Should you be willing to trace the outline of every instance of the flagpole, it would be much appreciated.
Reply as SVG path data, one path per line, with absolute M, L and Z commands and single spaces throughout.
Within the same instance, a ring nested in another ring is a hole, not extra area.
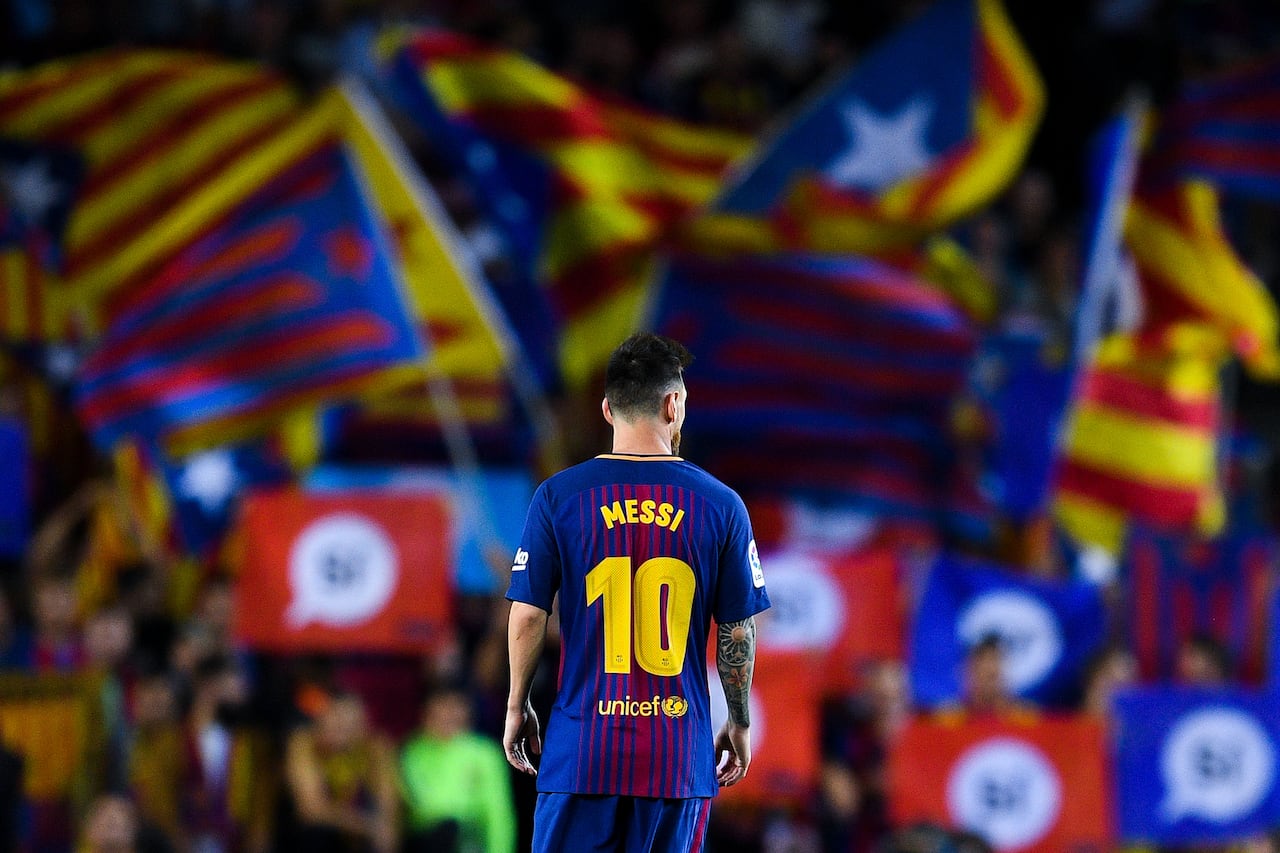
M 426 222 L 430 222 L 487 326 L 494 332 L 502 353 L 504 370 L 518 399 L 530 417 L 541 453 L 553 466 L 563 467 L 563 453 L 551 408 L 541 386 L 529 367 L 516 335 L 482 283 L 484 275 L 461 240 L 438 197 L 422 177 L 375 100 L 357 80 L 348 76 L 338 85 L 341 94 L 377 140 L 395 173 Z M 459 479 L 465 512 L 477 525 L 485 556 L 508 549 L 497 531 L 490 502 L 483 486 L 478 455 L 451 378 L 430 364 L 430 354 L 422 365 L 422 375 L 432 408 L 440 422 L 447 455 Z M 434 349 L 428 331 L 420 325 L 419 332 L 429 353 Z M 488 560 L 490 571 L 497 577 L 502 574 L 492 560 Z
M 557 470 L 566 464 L 562 443 L 549 400 L 504 312 L 489 292 L 484 275 L 434 190 L 423 177 L 377 101 L 356 78 L 348 76 L 341 81 L 339 87 L 347 101 L 374 135 L 390 162 L 392 168 L 426 221 L 430 222 L 485 323 L 494 333 L 503 356 L 503 368 L 516 397 L 529 416 L 540 450 Z
M 1137 172 L 1140 147 L 1138 142 L 1149 107 L 1147 96 L 1138 93 L 1128 95 L 1122 114 L 1124 118 L 1124 135 L 1118 142 L 1122 155 L 1113 158 L 1101 183 L 1102 189 L 1101 210 L 1093 233 L 1088 236 L 1090 253 L 1086 260 L 1085 275 L 1078 304 L 1075 335 L 1074 360 L 1077 371 L 1085 368 L 1103 331 L 1107 306 L 1117 294 L 1123 265 L 1121 248 L 1125 221 Z

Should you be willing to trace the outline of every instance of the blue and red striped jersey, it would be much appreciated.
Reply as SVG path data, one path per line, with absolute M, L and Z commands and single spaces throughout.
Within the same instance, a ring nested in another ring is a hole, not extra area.
M 513 566 L 507 598 L 550 610 L 558 592 L 562 640 L 559 688 L 544 737 L 537 789 L 546 792 L 673 798 L 712 797 L 717 792 L 706 656 L 711 621 L 736 622 L 768 608 L 769 602 L 747 512 L 738 494 L 698 467 L 678 457 L 606 454 L 565 470 L 544 482 L 534 496 Z

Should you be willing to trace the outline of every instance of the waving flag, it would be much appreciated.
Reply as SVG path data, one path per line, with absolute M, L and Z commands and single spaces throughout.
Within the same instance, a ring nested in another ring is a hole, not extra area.
M 390 229 L 397 268 L 403 279 L 412 313 L 430 347 L 426 369 L 447 379 L 458 399 L 463 417 L 472 426 L 505 424 L 510 416 L 511 376 L 520 376 L 522 354 L 502 312 L 491 297 L 480 271 L 472 267 L 441 205 L 371 99 L 360 90 L 345 86 L 336 104 L 344 138 L 367 181 L 370 201 Z M 436 414 L 419 382 L 386 390 L 362 402 L 361 411 L 367 420 L 377 424 L 402 418 L 427 427 L 438 423 Z
M 764 494 L 795 491 L 855 500 L 874 510 L 928 521 L 934 519 L 942 465 L 947 455 L 948 413 L 953 395 L 960 388 L 975 343 L 973 329 L 963 313 L 937 290 L 888 266 L 865 260 L 785 256 L 723 260 L 684 256 L 673 259 L 659 298 L 655 327 L 684 341 L 696 355 L 698 413 L 685 427 L 686 441 L 709 468 L 742 490 Z
M 78 159 L 82 182 L 61 181 L 58 170 L 43 171 L 45 190 L 60 204 L 73 195 L 60 254 L 67 283 L 90 308 L 134 284 L 179 249 L 204 234 L 267 180 L 332 131 L 325 115 L 303 111 L 286 81 L 259 67 L 189 53 L 121 50 L 54 62 L 32 70 L 0 76 L 0 140 Z M 89 314 L 90 333 L 105 321 Z
M 1195 634 L 1215 637 L 1229 653 L 1235 666 L 1234 675 L 1253 685 L 1262 682 L 1268 639 L 1268 603 L 1279 552 L 1275 537 L 1263 529 L 1231 529 L 1212 541 L 1200 541 L 1181 534 L 1157 534 L 1145 529 L 1136 531 L 1127 548 L 1125 584 L 1131 643 L 1145 682 L 1173 678 L 1180 645 Z
M 1065 425 L 1056 472 L 1055 514 L 1066 531 L 1077 541 L 1118 553 L 1131 520 L 1166 531 L 1196 530 L 1209 535 L 1221 528 L 1223 513 L 1217 468 L 1217 440 L 1222 418 L 1218 373 L 1227 352 L 1218 330 L 1201 326 L 1177 326 L 1149 333 L 1111 336 L 1098 346 L 1093 360 L 1078 381 L 1073 404 Z
M 567 381 L 579 384 L 604 363 L 617 341 L 633 330 L 651 278 L 654 247 L 675 220 L 713 197 L 726 166 L 747 149 L 747 140 L 734 134 L 697 128 L 593 96 L 580 87 L 511 52 L 487 47 L 455 35 L 431 31 L 409 39 L 396 58 L 393 85 L 401 105 L 453 154 L 504 233 L 518 260 L 548 287 L 551 303 L 561 322 L 561 365 Z
M 1164 189 L 1140 187 L 1130 209 L 1125 238 L 1133 257 L 1144 302 L 1144 323 L 1150 325 L 1184 321 L 1210 323 L 1225 335 L 1234 349 L 1254 372 L 1264 376 L 1280 376 L 1280 321 L 1275 304 L 1265 285 L 1238 258 L 1224 234 L 1215 191 L 1204 182 L 1186 181 Z
M 911 643 L 910 668 L 913 700 L 926 708 L 960 701 L 962 694 L 961 673 L 969 648 L 988 635 L 999 636 L 1004 652 L 1003 669 L 1007 685 L 1014 694 L 1039 702 L 1063 706 L 1075 701 L 1086 665 L 1106 639 L 1106 614 L 1098 587 L 1085 581 L 1055 582 L 1022 576 L 995 566 L 964 562 L 943 557 L 933 566 L 918 606 Z
M 1280 58 L 1231 69 L 1222 74 L 1187 84 L 1163 121 L 1161 154 L 1156 165 L 1159 171 L 1207 180 L 1224 191 L 1275 201 L 1280 198 Z
M 759 151 L 715 203 L 715 213 L 702 228 L 724 240 L 744 237 L 761 249 L 759 236 L 750 223 L 772 218 L 775 244 L 831 252 L 880 254 L 909 245 L 974 210 L 995 195 L 1016 172 L 1036 130 L 1043 107 L 1043 86 L 997 0 L 943 0 L 884 42 L 813 102 Z
M 342 148 L 332 143 L 273 181 L 271 189 L 250 200 L 225 226 L 177 256 L 142 287 L 132 288 L 115 299 L 112 326 L 82 368 L 77 390 L 77 406 L 100 446 L 109 447 L 126 434 L 138 433 L 181 447 L 184 434 L 227 423 L 270 422 L 289 409 L 358 392 L 385 371 L 421 357 L 418 339 L 408 317 L 378 221 L 370 211 Z
M 82 177 L 82 163 L 74 153 L 47 146 L 40 146 L 0 137 L 0 339 L 18 343 L 40 343 L 73 337 L 69 292 L 60 281 L 64 237 L 71 208 Z

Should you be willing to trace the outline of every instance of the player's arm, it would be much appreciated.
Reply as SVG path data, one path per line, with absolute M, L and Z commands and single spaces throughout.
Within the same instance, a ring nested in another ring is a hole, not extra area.
M 721 786 L 734 785 L 745 776 L 751 759 L 749 731 L 750 722 L 749 697 L 755 660 L 756 630 L 754 617 L 717 625 L 717 669 L 726 700 L 728 718 L 716 740 L 717 764 L 717 780 Z M 726 754 L 727 760 L 721 761 Z
M 529 754 L 539 755 L 541 751 L 539 723 L 530 701 L 532 682 L 545 642 L 548 612 L 538 607 L 519 601 L 512 601 L 508 624 L 508 648 L 510 664 L 510 683 L 503 743 L 507 761 L 518 770 L 536 776 L 536 770 L 529 758 Z

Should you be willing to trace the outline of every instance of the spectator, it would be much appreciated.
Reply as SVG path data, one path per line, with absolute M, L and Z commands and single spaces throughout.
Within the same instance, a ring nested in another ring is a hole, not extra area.
M 1004 672 L 1004 648 L 999 636 L 992 634 L 983 637 L 971 647 L 966 658 L 964 670 L 964 691 L 962 706 L 965 712 L 979 716 L 1001 716 L 1029 711 L 1029 707 L 1009 692 Z
M 821 769 L 819 808 L 821 833 L 827 849 L 867 850 L 890 828 L 883 770 L 890 742 L 908 720 L 911 712 L 904 666 L 898 661 L 887 660 L 875 663 L 867 669 L 864 688 L 849 701 L 828 704 L 823 722 L 824 761 Z
M 406 850 L 415 852 L 481 850 L 491 853 L 513 853 L 516 840 L 516 824 L 509 774 L 500 744 L 472 731 L 471 707 L 466 693 L 459 687 L 442 687 L 432 692 L 424 704 L 421 732 L 409 740 L 400 754 L 400 772 L 407 805 L 409 834 Z
M 398 794 L 394 755 L 389 744 L 369 730 L 364 704 L 355 694 L 341 693 L 333 695 L 313 723 L 299 728 L 289 737 L 286 751 L 285 772 L 295 819 L 285 849 L 322 853 L 353 850 L 390 853 L 398 848 Z
M 140 819 L 135 806 L 125 797 L 115 794 L 107 794 L 100 797 L 91 804 L 84 822 L 80 842 L 77 849 L 83 853 L 172 853 L 175 848 L 161 835 Z
M 106 737 L 106 763 L 104 776 L 109 787 L 114 788 L 124 785 L 127 781 L 128 743 L 129 738 L 126 699 L 133 675 L 128 669 L 128 657 L 133 642 L 132 625 L 126 613 L 118 608 L 109 608 L 89 616 L 84 633 L 85 654 L 89 668 L 101 677 L 103 725 Z
M 1210 635 L 1198 632 L 1187 638 L 1182 644 L 1177 655 L 1175 680 L 1183 684 L 1198 686 L 1218 686 L 1226 684 L 1231 677 L 1232 665 L 1230 654 L 1222 643 Z
M 87 662 L 77 620 L 77 600 L 75 582 L 69 575 L 50 573 L 37 577 L 33 583 L 32 596 L 33 640 L 28 659 L 24 662 L 27 668 L 36 672 L 71 672 L 82 668 Z
M 1086 672 L 1084 693 L 1082 710 L 1101 719 L 1108 719 L 1112 712 L 1112 699 L 1117 689 L 1131 685 L 1137 681 L 1137 663 L 1132 653 L 1120 646 L 1112 646 L 1099 653 L 1091 663 Z
M 184 724 L 181 775 L 175 782 L 181 790 L 181 811 L 184 828 L 191 834 L 194 848 L 209 853 L 228 851 L 264 851 L 268 846 L 276 787 L 274 767 L 262 738 L 246 724 L 245 711 L 248 697 L 246 684 L 227 657 L 210 657 L 196 666 L 190 707 Z
M 109 795 L 100 798 L 93 803 L 85 820 L 80 848 L 87 853 L 136 853 L 138 849 L 138 817 L 132 804 L 123 796 Z
M 140 813 L 175 843 L 183 838 L 182 811 L 180 781 L 183 776 L 184 748 L 183 737 L 178 715 L 178 699 L 172 677 L 166 673 L 148 675 L 135 686 L 132 706 L 134 732 L 129 754 L 128 779 Z

